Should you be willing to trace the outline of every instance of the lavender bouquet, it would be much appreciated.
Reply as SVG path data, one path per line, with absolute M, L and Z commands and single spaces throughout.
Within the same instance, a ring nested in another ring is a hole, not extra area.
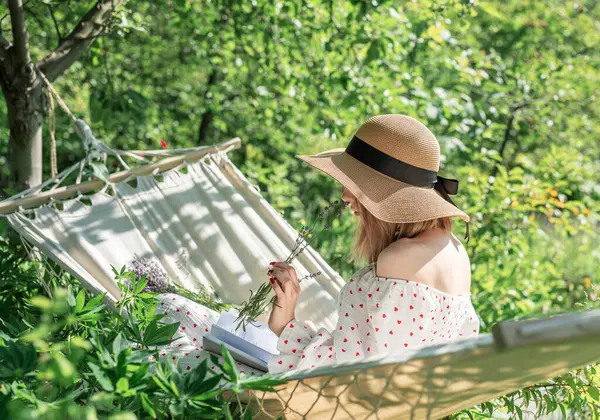
M 134 254 L 134 258 L 128 267 L 129 271 L 133 272 L 137 281 L 144 277 L 147 282 L 146 286 L 143 290 L 144 292 L 161 293 L 166 293 L 175 292 L 174 288 L 168 278 L 167 274 L 157 261 L 147 258 L 140 257 Z M 130 281 L 126 280 L 126 285 L 131 287 Z
M 319 226 L 324 230 L 328 230 L 331 226 L 331 216 L 336 217 L 341 215 L 341 211 L 348 206 L 349 202 L 335 200 L 332 204 L 327 205 L 324 210 L 319 213 L 317 218 L 309 223 L 309 227 L 302 226 L 298 237 L 292 250 L 284 262 L 289 264 L 309 246 L 312 239 L 316 227 Z M 244 331 L 247 325 L 257 321 L 256 319 L 275 303 L 276 296 L 270 296 L 272 292 L 272 288 L 269 282 L 264 282 L 254 294 L 251 289 L 249 299 L 241 304 L 236 322 L 239 321 L 236 327 L 236 330 L 242 327 Z M 321 272 L 315 272 L 297 280 L 300 282 L 308 278 L 316 277 Z
M 216 311 L 228 309 L 233 305 L 231 305 L 216 301 L 205 287 L 201 286 L 198 292 L 193 292 L 186 289 L 173 282 L 157 260 L 134 255 L 134 258 L 128 266 L 128 270 L 133 272 L 137 281 L 143 278 L 147 281 L 145 288 L 141 291 L 159 294 L 164 293 L 173 293 L 182 296 Z M 179 270 L 183 273 L 188 271 L 186 268 L 181 266 L 187 263 L 179 260 L 187 259 L 185 253 L 177 260 Z M 130 280 L 125 279 L 124 283 L 130 288 L 132 287 Z

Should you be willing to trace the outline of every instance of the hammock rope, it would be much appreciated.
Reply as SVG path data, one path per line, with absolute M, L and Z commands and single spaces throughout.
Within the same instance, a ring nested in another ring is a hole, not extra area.
M 49 106 L 48 115 L 48 127 L 51 141 L 50 146 L 51 177 L 54 178 L 57 174 L 57 166 L 56 145 L 55 132 L 56 124 L 55 120 L 54 103 L 53 95 L 49 94 L 48 97 Z
M 51 93 L 56 99 L 59 105 L 72 120 L 74 121 L 78 120 L 61 97 L 47 78 L 38 68 L 38 73 L 45 83 L 48 89 Z
M 77 118 L 46 76 L 38 68 L 38 72 L 48 89 L 49 107 L 48 122 L 51 140 L 51 178 L 40 184 L 0 201 L 0 217 L 4 217 L 15 211 L 23 211 L 24 207 L 21 202 L 32 196 L 43 192 L 46 188 L 59 194 L 58 188 L 62 186 L 64 181 L 75 171 L 79 171 L 74 185 L 81 185 L 82 190 L 75 190 L 74 195 L 81 198 L 82 192 L 90 192 L 96 190 L 105 190 L 107 186 L 99 184 L 93 188 L 87 183 L 81 183 L 87 165 L 95 161 L 105 165 L 108 154 L 114 156 L 124 171 L 111 174 L 109 178 L 109 183 L 120 182 L 141 175 L 147 175 L 142 166 L 133 170 L 123 157 L 131 158 L 136 161 L 145 163 L 152 162 L 145 156 L 154 157 L 164 157 L 185 155 L 183 159 L 176 160 L 175 165 L 167 159 L 163 169 L 162 161 L 157 164 L 147 164 L 152 167 L 151 173 L 154 175 L 164 169 L 170 169 L 181 164 L 187 165 L 189 160 L 194 161 L 204 155 L 221 153 L 225 154 L 241 145 L 240 138 L 235 138 L 220 145 L 205 145 L 196 147 L 175 149 L 147 150 L 149 151 L 114 149 L 96 138 L 88 124 L 84 120 Z M 59 173 L 57 168 L 55 132 L 55 110 L 54 99 L 73 122 L 74 130 L 82 140 L 86 156 L 74 165 Z M 53 196 L 49 196 L 48 200 L 54 200 Z

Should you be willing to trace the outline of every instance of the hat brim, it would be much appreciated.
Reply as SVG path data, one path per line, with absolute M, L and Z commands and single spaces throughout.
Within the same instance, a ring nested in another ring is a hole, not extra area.
M 447 201 L 432 188 L 417 187 L 397 180 L 381 173 L 359 161 L 345 152 L 345 148 L 336 148 L 313 155 L 296 155 L 296 157 L 335 179 L 343 185 L 378 219 L 393 223 L 412 223 L 444 217 L 456 216 L 467 222 L 470 220 L 469 216 L 461 210 Z

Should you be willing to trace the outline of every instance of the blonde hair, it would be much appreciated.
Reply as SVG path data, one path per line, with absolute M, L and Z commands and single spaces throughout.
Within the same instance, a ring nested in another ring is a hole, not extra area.
M 360 215 L 358 228 L 355 232 L 354 243 L 354 247 L 351 252 L 350 262 L 355 263 L 375 263 L 380 253 L 394 241 L 401 238 L 412 238 L 420 233 L 437 227 L 441 228 L 444 232 L 452 232 L 452 223 L 450 217 L 445 217 L 412 223 L 391 223 L 378 219 L 370 212 L 357 200 L 355 203 Z

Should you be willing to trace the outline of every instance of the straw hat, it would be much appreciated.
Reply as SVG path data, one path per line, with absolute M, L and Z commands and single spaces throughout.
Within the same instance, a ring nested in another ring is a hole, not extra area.
M 347 188 L 376 218 L 387 222 L 404 223 L 423 221 L 448 216 L 457 216 L 468 223 L 469 216 L 456 207 L 448 195 L 457 194 L 459 181 L 438 176 L 440 156 L 440 148 L 437 139 L 425 125 L 410 116 L 398 114 L 387 114 L 370 117 L 358 130 L 346 148 L 336 148 L 313 155 L 297 155 L 295 156 L 334 178 Z

